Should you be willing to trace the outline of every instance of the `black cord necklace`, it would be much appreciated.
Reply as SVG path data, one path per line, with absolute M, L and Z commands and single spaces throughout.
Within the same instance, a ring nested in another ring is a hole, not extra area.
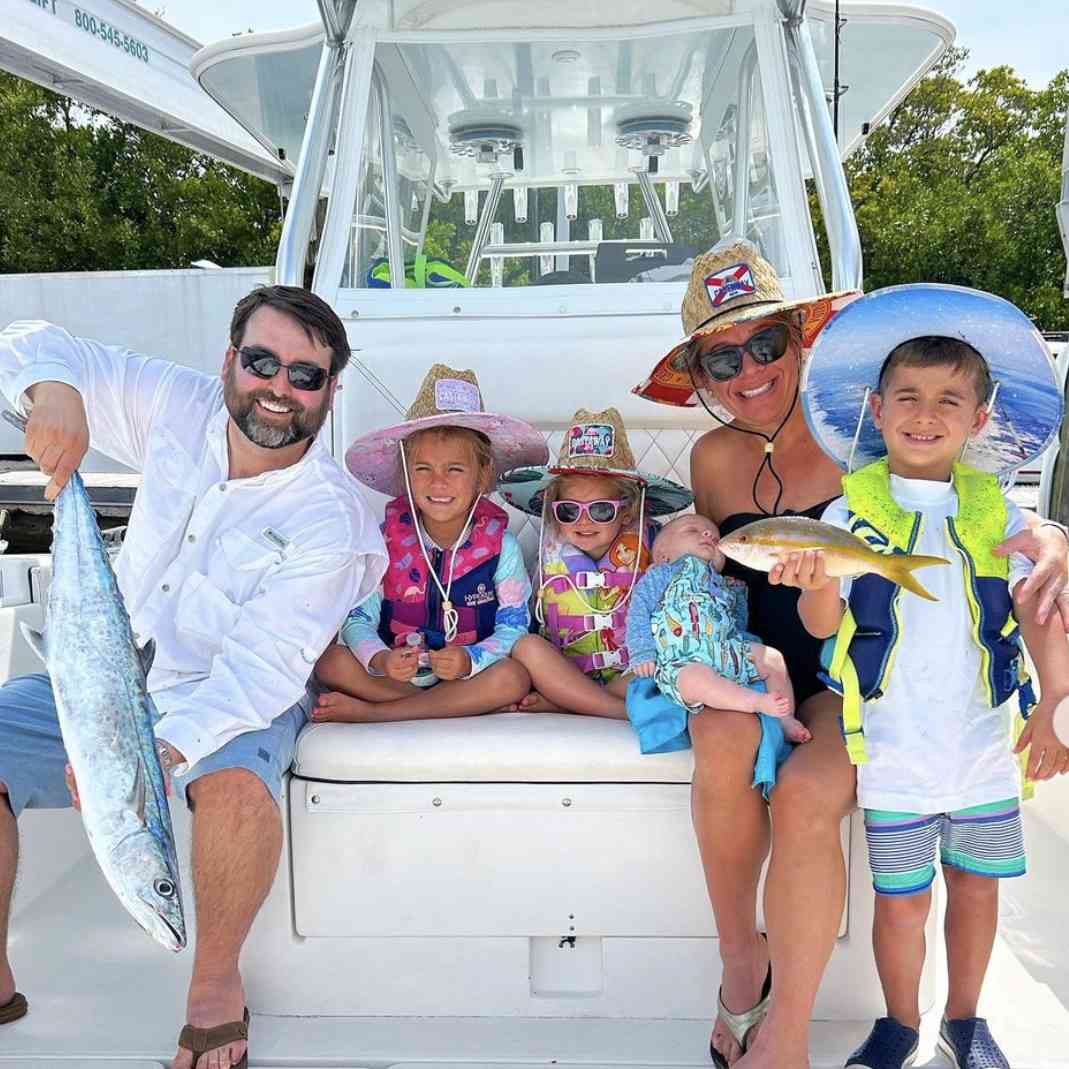
M 798 401 L 799 393 L 797 381 L 789 410 L 772 435 L 726 422 L 710 408 L 696 382 L 692 362 L 688 358 L 687 365 L 688 371 L 695 394 L 709 415 L 722 425 L 739 432 L 753 435 L 765 439 L 765 445 L 763 459 L 756 472 L 750 493 L 755 506 L 763 516 L 777 516 L 784 492 L 784 484 L 774 467 L 772 460 L 775 440 L 781 432 L 793 413 Z M 757 499 L 758 484 L 765 467 L 778 487 L 771 511 L 764 508 Z

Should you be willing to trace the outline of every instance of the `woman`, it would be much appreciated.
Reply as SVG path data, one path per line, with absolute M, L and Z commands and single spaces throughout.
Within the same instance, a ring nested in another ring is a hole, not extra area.
M 717 1019 L 709 1042 L 714 1064 L 742 1069 L 807 1069 L 809 1021 L 820 980 L 836 940 L 847 882 L 839 835 L 841 819 L 855 807 L 855 779 L 839 730 L 839 700 L 816 679 L 821 643 L 805 634 L 796 612 L 798 589 L 782 585 L 783 566 L 766 575 L 729 563 L 729 569 L 749 582 L 752 630 L 785 655 L 799 704 L 798 714 L 813 734 L 812 741 L 797 747 L 782 768 L 770 801 L 774 841 L 766 803 L 750 785 L 760 728 L 752 715 L 728 712 L 691 717 L 689 727 L 695 755 L 692 813 L 718 932 L 723 971 Z M 719 424 L 696 442 L 690 459 L 696 510 L 716 521 L 724 535 L 763 515 L 800 514 L 819 518 L 826 504 L 841 493 L 841 472 L 810 435 L 798 398 L 800 370 L 806 347 L 832 315 L 857 294 L 843 293 L 806 301 L 785 301 L 774 270 L 748 241 L 725 242 L 697 259 L 682 310 L 687 339 L 668 354 L 635 392 L 659 403 L 704 406 Z M 1066 582 L 1065 531 L 1043 526 L 1033 517 L 1034 528 L 1003 545 L 1032 557 L 1038 564 L 1021 596 L 1040 596 L 1044 619 Z M 771 844 L 772 850 L 765 895 L 767 943 L 755 929 L 757 881 Z

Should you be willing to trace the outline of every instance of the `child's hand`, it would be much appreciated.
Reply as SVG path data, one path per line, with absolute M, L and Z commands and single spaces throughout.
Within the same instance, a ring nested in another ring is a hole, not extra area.
M 644 678 L 649 678 L 653 676 L 656 668 L 656 661 L 645 661 L 632 664 L 630 668 L 634 675 Z
M 790 553 L 772 568 L 769 573 L 769 585 L 785 585 L 806 590 L 816 590 L 825 588 L 833 579 L 827 575 L 824 552 L 820 550 L 807 550 Z
M 420 649 L 411 647 L 398 647 L 388 651 L 383 659 L 381 668 L 390 679 L 402 682 L 407 682 L 411 680 L 418 670 Z
M 1030 746 L 1027 771 L 1028 777 L 1036 781 L 1044 781 L 1069 771 L 1069 749 L 1059 741 L 1053 730 L 1053 713 L 1058 701 L 1052 699 L 1043 699 L 1035 706 L 1014 749 L 1014 753 L 1020 753 Z
M 472 667 L 471 657 L 463 647 L 446 647 L 437 651 L 430 651 L 429 655 L 431 667 L 440 680 L 452 680 L 469 677 Z

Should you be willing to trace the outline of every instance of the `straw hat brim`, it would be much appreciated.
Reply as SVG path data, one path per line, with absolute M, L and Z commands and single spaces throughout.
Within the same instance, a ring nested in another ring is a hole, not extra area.
M 568 474 L 625 477 L 642 483 L 645 487 L 645 511 L 652 516 L 662 516 L 681 511 L 693 503 L 693 494 L 683 486 L 662 476 L 640 471 L 592 470 L 588 468 L 572 469 L 540 465 L 525 467 L 508 472 L 499 480 L 498 492 L 508 504 L 530 515 L 541 516 L 544 492 L 551 481 L 560 474 Z
M 544 437 L 531 425 L 514 417 L 482 412 L 450 412 L 405 422 L 370 432 L 354 440 L 345 454 L 346 466 L 355 478 L 372 489 L 395 497 L 406 493 L 399 448 L 401 443 L 416 432 L 436 427 L 461 427 L 483 433 L 489 438 L 494 458 L 495 479 L 512 469 L 529 465 L 545 464 L 550 456 Z
M 631 392 L 652 402 L 678 407 L 695 407 L 698 403 L 687 364 L 687 348 L 694 339 L 722 332 L 742 323 L 793 312 L 802 312 L 803 350 L 807 349 L 820 331 L 840 309 L 861 296 L 860 291 L 846 290 L 809 298 L 786 301 L 769 301 L 733 310 L 704 324 L 679 342 L 657 363 L 647 379 L 633 388 Z
M 851 466 L 856 469 L 885 455 L 887 449 L 865 403 L 865 388 L 875 389 L 884 360 L 900 343 L 923 336 L 943 336 L 963 340 L 983 356 L 998 387 L 991 418 L 978 436 L 971 440 L 963 459 L 967 465 L 1004 476 L 1032 462 L 1045 451 L 1060 429 L 1064 405 L 1057 369 L 1045 341 L 1029 318 L 1011 303 L 990 293 L 942 284 L 911 284 L 874 291 L 847 307 L 819 334 L 799 381 L 802 406 L 812 436 L 835 462 L 846 469 L 856 433 L 857 443 Z

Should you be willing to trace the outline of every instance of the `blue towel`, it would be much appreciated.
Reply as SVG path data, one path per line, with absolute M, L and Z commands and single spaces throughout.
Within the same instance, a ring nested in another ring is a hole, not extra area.
M 626 697 L 627 714 L 638 735 L 640 749 L 643 754 L 656 754 L 688 749 L 691 745 L 688 729 L 688 711 L 661 693 L 652 678 L 635 677 L 629 685 Z M 781 720 L 760 713 L 761 739 L 755 760 L 753 786 L 760 787 L 765 798 L 776 783 L 778 767 L 789 755 L 793 747 L 785 738 Z M 755 690 L 766 691 L 763 681 L 752 686 Z

